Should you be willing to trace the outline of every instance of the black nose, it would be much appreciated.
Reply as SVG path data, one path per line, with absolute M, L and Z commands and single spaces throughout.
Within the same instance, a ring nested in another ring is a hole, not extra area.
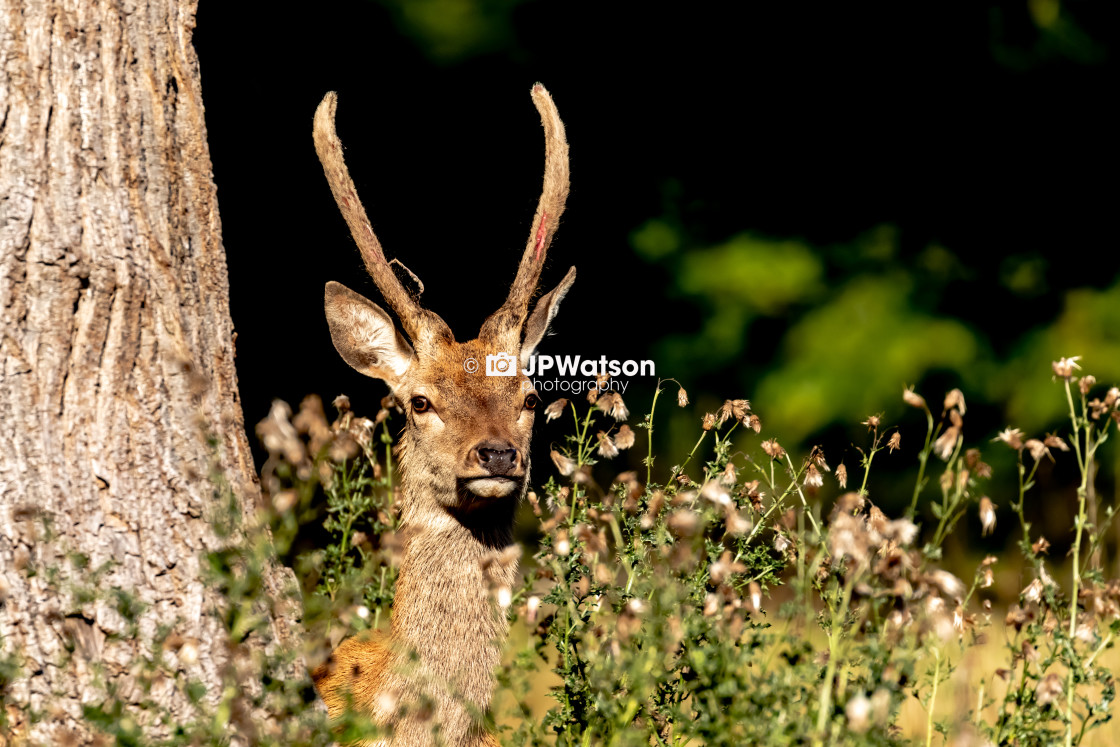
M 516 449 L 499 444 L 484 444 L 476 448 L 479 464 L 492 475 L 506 475 L 517 467 L 518 453 Z

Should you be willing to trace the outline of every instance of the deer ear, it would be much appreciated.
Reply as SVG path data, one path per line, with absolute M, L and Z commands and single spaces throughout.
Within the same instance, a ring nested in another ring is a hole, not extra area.
M 560 302 L 569 290 L 576 276 L 576 269 L 573 265 L 558 286 L 540 298 L 526 322 L 524 330 L 524 338 L 520 351 L 520 364 L 522 368 L 527 368 L 529 361 L 535 350 L 547 332 L 548 327 L 558 310 Z
M 396 389 L 414 358 L 414 351 L 396 329 L 389 315 L 380 307 L 339 283 L 331 281 L 325 285 L 325 309 L 333 344 L 344 360 L 356 370 L 368 376 L 386 381 L 392 391 Z

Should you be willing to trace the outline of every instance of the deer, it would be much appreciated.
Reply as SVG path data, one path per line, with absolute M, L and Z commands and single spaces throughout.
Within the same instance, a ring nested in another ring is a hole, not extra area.
M 574 265 L 555 288 L 530 305 L 569 192 L 569 159 L 565 129 L 549 92 L 538 82 L 530 91 L 544 129 L 546 149 L 543 186 L 529 236 L 506 300 L 484 322 L 476 339 L 458 343 L 447 324 L 406 290 L 386 256 L 357 195 L 335 130 L 336 92 L 328 93 L 315 111 L 313 132 L 315 147 L 335 199 L 375 285 L 400 322 L 400 331 L 384 309 L 338 282 L 326 283 L 325 310 L 332 342 L 345 362 L 361 373 L 384 382 L 407 416 L 395 448 L 400 474 L 402 554 L 388 633 L 345 639 L 311 677 L 332 718 L 349 708 L 367 716 L 392 735 L 366 745 L 498 745 L 480 718 L 489 708 L 508 627 L 506 613 L 494 603 L 490 589 L 513 586 L 517 569 L 516 547 L 511 552 L 514 511 L 528 490 L 531 434 L 540 397 L 522 371 L 545 335 L 576 274 Z M 491 376 L 481 370 L 488 358 L 502 370 Z

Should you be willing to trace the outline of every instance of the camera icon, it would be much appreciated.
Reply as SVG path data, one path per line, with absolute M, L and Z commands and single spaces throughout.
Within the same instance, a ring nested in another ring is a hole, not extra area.
M 517 358 L 507 353 L 486 354 L 486 376 L 515 376 L 517 372 Z

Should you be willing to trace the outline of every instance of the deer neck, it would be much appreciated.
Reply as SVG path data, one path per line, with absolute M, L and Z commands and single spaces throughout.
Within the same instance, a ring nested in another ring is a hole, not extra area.
M 508 628 L 506 616 L 494 603 L 494 589 L 513 586 L 517 562 L 493 562 L 500 551 L 511 543 L 513 516 L 517 495 L 464 512 L 449 509 L 446 501 L 435 500 L 433 495 L 410 494 L 404 484 L 407 506 L 401 520 L 405 543 L 392 612 L 392 638 L 399 664 L 390 675 L 390 689 L 415 695 L 422 692 L 435 700 L 442 738 L 449 744 L 470 742 L 468 735 L 477 734 L 479 728 L 463 703 L 482 713 L 489 707 L 494 684 L 494 671 L 499 664 Z M 425 481 L 430 490 L 433 481 Z

